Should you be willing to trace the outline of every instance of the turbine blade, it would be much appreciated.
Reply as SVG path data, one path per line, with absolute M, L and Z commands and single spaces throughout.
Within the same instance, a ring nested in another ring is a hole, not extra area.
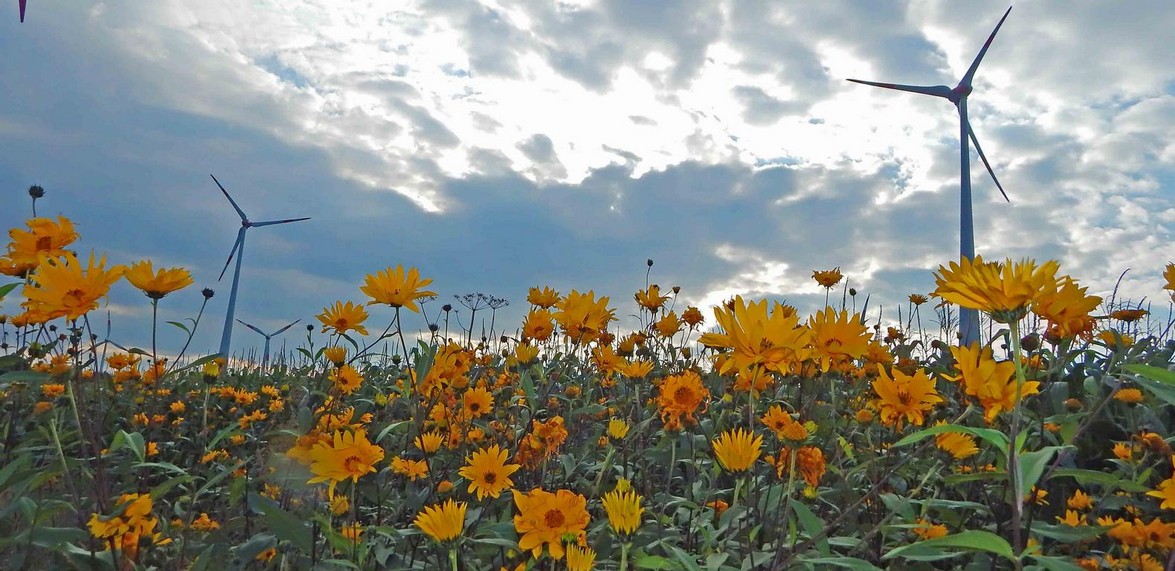
M 275 336 L 281 333 L 300 322 L 301 320 L 302 319 L 298 319 L 273 333 L 272 335 Z
M 264 226 L 289 223 L 300 221 L 309 220 L 309 217 L 304 217 L 302 218 L 288 219 L 268 221 L 258 222 L 251 223 L 251 225 L 256 227 L 260 226 Z
M 222 279 L 234 257 L 239 251 L 243 244 L 246 228 L 242 227 L 238 232 L 237 240 L 232 248 L 220 275 L 218 281 Z
M 970 86 L 977 69 L 986 53 L 993 41 L 998 31 L 1010 13 L 1012 8 L 1010 6 L 986 41 L 966 73 L 960 83 L 960 85 Z
M 243 221 L 247 220 L 247 217 L 240 207 L 237 204 L 216 178 L 215 176 L 210 174 L 210 175 L 219 188 L 229 201 L 233 207 L 237 212 L 242 220 Z
M 1010 203 L 1010 200 L 995 174 L 988 160 L 983 152 L 976 136 L 968 120 L 967 128 L 969 137 L 984 165 L 1006 201 Z
M 19 0 L 19 12 L 20 22 L 23 23 L 25 19 L 25 16 L 27 0 Z
M 240 319 L 236 319 L 236 321 L 256 332 L 262 335 L 267 337 L 265 333 L 258 328 Z
M 868 81 L 855 79 L 847 79 L 847 81 L 871 86 L 935 96 L 945 98 L 949 98 L 952 90 L 948 87 L 943 85 L 935 86 L 921 86 L 894 84 L 890 83 Z

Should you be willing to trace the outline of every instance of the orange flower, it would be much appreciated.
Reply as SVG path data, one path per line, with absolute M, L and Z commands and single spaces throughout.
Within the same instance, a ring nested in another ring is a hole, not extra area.
M 92 253 L 85 268 L 72 253 L 67 252 L 60 257 L 43 259 L 36 269 L 29 284 L 24 286 L 23 294 L 27 300 L 23 305 L 30 311 L 49 318 L 64 317 L 73 320 L 98 307 L 98 301 L 106 296 L 110 288 L 123 274 L 124 266 L 113 266 L 107 270 L 104 256 L 96 262 Z
M 1016 379 L 1014 377 L 1015 364 L 1008 361 L 997 363 L 994 359 L 990 348 L 979 348 L 978 344 L 974 344 L 970 347 L 951 347 L 950 351 L 956 360 L 956 365 L 959 375 L 953 377 L 943 375 L 947 379 L 955 381 L 961 380 L 966 394 L 975 397 L 985 409 L 984 419 L 991 424 L 999 413 L 1013 410 L 1015 406 Z M 1038 393 L 1039 381 L 1027 381 L 1021 386 L 1020 397 Z
M 536 559 L 542 554 L 544 544 L 548 547 L 551 557 L 558 560 L 564 557 L 564 537 L 569 536 L 578 540 L 586 538 L 585 529 L 591 518 L 586 509 L 586 497 L 561 488 L 555 494 L 535 487 L 530 493 L 512 492 L 519 514 L 514 516 L 515 529 L 520 535 L 519 548 L 524 551 L 530 551 Z
M 705 333 L 699 339 L 699 343 L 711 348 L 730 349 L 715 364 L 721 374 L 727 374 L 759 368 L 785 375 L 795 371 L 808 356 L 812 336 L 808 328 L 801 325 L 793 308 L 775 302 L 769 314 L 766 300 L 747 304 L 739 295 L 729 304 L 714 308 L 715 320 L 723 333 Z
M 943 266 L 935 273 L 936 289 L 932 295 L 959 306 L 986 312 L 1002 324 L 1017 321 L 1025 315 L 1029 306 L 1048 288 L 1056 289 L 1057 279 L 1055 275 L 1059 267 L 1058 262 L 1050 260 L 1037 268 L 1035 261 L 1027 259 L 1016 262 L 1009 259 L 1002 263 L 984 262 L 981 256 L 975 256 L 974 261 L 962 257 L 959 263 L 951 262 L 949 269 Z
M 839 267 L 837 267 L 831 270 L 819 270 L 813 271 L 813 279 L 823 288 L 830 289 L 838 284 L 843 277 Z
M 819 361 L 823 371 L 827 372 L 834 364 L 838 365 L 863 356 L 868 352 L 872 336 L 858 314 L 849 315 L 846 309 L 838 313 L 831 306 L 822 311 L 818 312 L 807 322 L 812 334 L 813 357 Z
M 32 218 L 27 221 L 28 231 L 14 228 L 8 232 L 11 239 L 5 256 L 0 257 L 0 274 L 23 278 L 40 264 L 41 256 L 47 256 L 53 258 L 64 256 L 67 252 L 64 248 L 76 240 L 78 235 L 69 219 L 59 216 L 56 222 L 48 218 Z
M 162 268 L 156 273 L 149 259 L 133 263 L 125 272 L 125 277 L 133 286 L 142 291 L 151 299 L 161 299 L 170 293 L 184 288 L 192 284 L 193 280 L 189 272 L 182 268 Z
M 368 274 L 361 291 L 373 299 L 366 305 L 385 304 L 395 308 L 404 307 L 414 312 L 420 312 L 415 300 L 437 295 L 432 291 L 420 289 L 432 283 L 432 279 L 421 279 L 417 268 L 410 268 L 406 274 L 401 264 L 393 268 L 389 267 L 374 274 Z
M 527 339 L 533 339 L 537 341 L 546 341 L 554 332 L 555 326 L 552 312 L 547 309 L 541 308 L 536 308 L 529 311 L 523 323 L 522 330 L 523 337 Z
M 322 313 L 316 316 L 323 325 L 321 332 L 325 333 L 331 329 L 335 334 L 342 335 L 349 331 L 354 331 L 364 336 L 368 335 L 368 331 L 362 324 L 369 316 L 364 307 L 349 301 L 345 303 L 337 300 L 333 305 L 327 306 Z
M 1049 322 L 1048 332 L 1055 337 L 1065 338 L 1079 335 L 1087 339 L 1092 333 L 1095 322 L 1089 314 L 1101 304 L 1102 298 L 1098 296 L 1085 296 L 1087 288 L 1079 287 L 1076 282 L 1066 277 L 1059 286 L 1052 284 L 1039 294 L 1032 306 L 1032 312 Z
M 883 366 L 878 365 L 879 375 L 871 384 L 878 397 L 877 406 L 881 416 L 881 422 L 900 431 L 904 420 L 916 426 L 920 426 L 924 423 L 925 415 L 936 404 L 943 402 L 934 385 L 922 368 L 913 375 L 908 375 L 895 368 L 892 379 Z
M 662 382 L 657 402 L 663 422 L 670 423 L 666 419 L 672 418 L 678 426 L 683 417 L 690 423 L 696 422 L 694 414 L 709 396 L 709 392 L 703 384 L 700 376 L 692 370 L 687 370 L 679 375 L 672 375 L 665 378 Z
M 544 309 L 548 309 L 556 305 L 560 298 L 559 293 L 553 289 L 548 287 L 533 287 L 529 289 L 527 299 L 529 303 Z
M 307 483 L 330 481 L 328 495 L 334 496 L 334 487 L 338 482 L 350 478 L 354 483 L 360 476 L 377 471 L 374 465 L 384 458 L 384 452 L 382 448 L 369 442 L 364 428 L 353 432 L 341 430 L 335 431 L 330 442 L 319 442 L 309 451 L 310 470 L 314 476 Z
M 662 296 L 659 285 L 653 284 L 646 289 L 636 292 L 634 296 L 636 302 L 642 307 L 649 310 L 651 312 L 656 313 L 665 303 L 671 297 L 667 295 Z
M 553 318 L 560 326 L 564 334 L 575 344 L 585 344 L 595 340 L 604 333 L 609 323 L 615 319 L 614 310 L 607 308 L 609 297 L 596 298 L 593 290 L 584 294 L 572 289 L 573 291 L 555 305 L 558 311 L 553 314 Z

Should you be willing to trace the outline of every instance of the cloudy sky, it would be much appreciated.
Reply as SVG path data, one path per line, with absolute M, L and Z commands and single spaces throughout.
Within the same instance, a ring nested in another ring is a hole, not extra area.
M 146 258 L 191 269 L 197 285 L 162 301 L 165 320 L 194 316 L 203 286 L 217 289 L 195 349 L 212 352 L 218 339 L 230 281 L 216 282 L 240 222 L 208 176 L 214 173 L 253 220 L 311 215 L 312 221 L 249 231 L 237 316 L 268 331 L 312 316 L 334 300 L 364 300 L 358 289 L 365 275 L 395 264 L 419 267 L 440 295 L 429 313 L 456 294 L 485 292 L 511 301 L 497 322 L 519 323 L 529 285 L 609 294 L 622 317 L 635 312 L 631 294 L 645 284 L 645 259 L 653 258 L 652 283 L 682 286 L 682 303 L 712 305 L 735 294 L 782 299 L 811 311 L 825 299 L 810 272 L 838 266 L 872 304 L 894 314 L 909 293 L 933 290 L 932 269 L 958 257 L 958 115 L 945 100 L 846 83 L 848 77 L 915 84 L 955 84 L 1008 5 L 997 2 L 562 1 L 120 0 L 101 2 L 29 1 L 27 22 L 18 24 L 16 1 L 0 8 L 0 228 L 19 226 L 30 213 L 26 188 L 35 182 L 48 190 L 37 213 L 71 217 L 83 235 L 78 250 L 95 249 L 119 264 Z M 1175 256 L 1175 47 L 1175 2 L 1017 2 L 980 68 L 969 104 L 972 124 L 1012 201 L 1007 204 L 975 161 L 976 251 L 988 258 L 1054 258 L 1093 292 L 1107 294 L 1125 269 L 1118 297 L 1162 303 L 1160 269 Z M 113 338 L 131 346 L 147 344 L 148 301 L 124 282 L 112 295 Z M 262 337 L 238 326 L 233 350 L 259 346 Z M 372 325 L 386 325 L 389 313 L 375 310 Z M 296 327 L 285 339 L 295 345 L 306 333 Z

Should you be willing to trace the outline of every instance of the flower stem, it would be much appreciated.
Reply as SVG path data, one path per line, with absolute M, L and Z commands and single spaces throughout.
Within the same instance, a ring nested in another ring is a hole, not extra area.
M 1012 421 L 1010 429 L 1008 460 L 1008 471 L 1012 493 L 1012 539 L 1014 553 L 1019 555 L 1024 547 L 1022 543 L 1022 523 L 1025 492 L 1023 478 L 1019 463 L 1019 447 L 1017 443 L 1022 413 L 1021 397 L 1023 385 L 1025 381 L 1025 373 L 1020 358 L 1021 348 L 1019 330 L 1019 320 L 1009 323 L 1011 340 L 1011 358 L 1015 366 L 1016 380 Z

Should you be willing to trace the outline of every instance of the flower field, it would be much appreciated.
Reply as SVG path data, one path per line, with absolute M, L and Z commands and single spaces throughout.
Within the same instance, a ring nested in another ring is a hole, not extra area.
M 530 288 L 528 315 L 499 338 L 478 341 L 449 335 L 446 310 L 431 324 L 421 306 L 435 299 L 432 280 L 415 267 L 374 268 L 349 300 L 327 300 L 297 357 L 267 369 L 218 356 L 162 355 L 153 347 L 126 349 L 100 335 L 95 321 L 111 288 L 136 288 L 155 310 L 194 282 L 185 269 L 109 264 L 102 255 L 76 251 L 79 237 L 68 218 L 33 218 L 14 230 L 0 260 L 0 342 L 0 567 L 16 569 L 617 569 L 692 570 L 793 569 L 1164 569 L 1175 549 L 1175 378 L 1170 323 L 1137 306 L 1093 296 L 1055 262 L 960 260 L 934 270 L 936 289 L 901 301 L 903 319 L 878 324 L 843 287 L 840 269 L 812 272 L 835 300 L 809 317 L 782 303 L 736 297 L 713 309 L 685 306 L 677 289 L 645 283 L 631 299 L 613 300 L 588 291 Z M 961 307 L 982 312 L 981 342 L 959 347 L 952 326 Z M 1175 291 L 1175 263 L 1153 289 L 1164 301 Z M 621 331 L 616 314 L 639 315 L 640 326 Z M 200 305 L 189 322 L 193 334 L 205 310 Z

